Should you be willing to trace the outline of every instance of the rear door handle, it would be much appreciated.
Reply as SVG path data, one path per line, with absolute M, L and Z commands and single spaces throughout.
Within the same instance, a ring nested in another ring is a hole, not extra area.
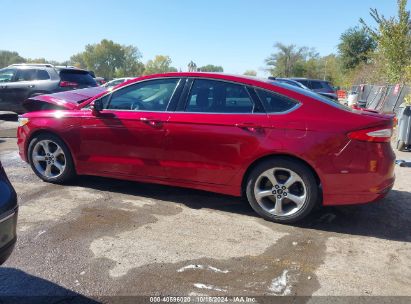
M 36 86 L 34 85 L 28 85 L 28 88 L 34 88 Z
M 140 121 L 152 127 L 157 128 L 161 128 L 163 126 L 163 122 L 159 120 L 148 118 L 142 117 L 141 116 Z

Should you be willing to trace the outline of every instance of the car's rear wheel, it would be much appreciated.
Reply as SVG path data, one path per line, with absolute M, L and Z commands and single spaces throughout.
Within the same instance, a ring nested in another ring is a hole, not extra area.
M 36 175 L 45 181 L 55 183 L 63 183 L 71 179 L 75 174 L 74 164 L 69 150 L 64 142 L 56 136 L 51 134 L 41 134 L 31 140 L 28 151 L 29 161 L 32 168 Z
M 307 216 L 319 201 L 320 195 L 319 188 L 314 175 L 310 168 L 309 168 L 301 162 L 286 158 L 275 158 L 265 161 L 255 167 L 251 172 L 247 180 L 246 195 L 251 206 L 259 215 L 268 220 L 281 223 L 293 223 L 298 221 Z

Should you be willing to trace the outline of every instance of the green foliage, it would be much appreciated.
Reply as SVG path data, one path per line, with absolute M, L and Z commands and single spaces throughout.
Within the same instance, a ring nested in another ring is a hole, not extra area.
M 143 65 L 140 61 L 141 55 L 136 47 L 132 46 L 121 45 L 110 40 L 104 39 L 99 43 L 86 45 L 85 50 L 81 53 L 72 56 L 70 59 L 71 64 L 77 67 L 94 71 L 96 75 L 109 79 L 116 77 L 133 76 L 140 76 L 143 72 Z
M 122 47 L 124 51 L 124 57 L 122 66 L 116 70 L 115 75 L 117 77 L 137 77 L 143 75 L 145 68 L 144 64 L 141 61 L 140 63 L 141 55 L 137 47 L 131 46 L 122 46 Z
M 244 75 L 249 76 L 255 76 L 253 77 L 257 76 L 257 72 L 254 70 L 248 70 L 244 72 Z
M 377 41 L 377 51 L 381 54 L 381 58 L 383 61 L 384 71 L 387 81 L 393 83 L 401 82 L 406 80 L 404 78 L 405 70 L 411 63 L 411 29 L 410 12 L 406 10 L 407 0 L 397 0 L 398 12 L 398 16 L 396 17 L 385 18 L 384 16 L 380 15 L 377 9 L 371 9 L 370 14 L 377 24 L 376 28 L 367 25 L 363 19 L 360 19 L 360 21 L 369 34 Z
M 224 72 L 224 70 L 222 66 L 217 66 L 210 64 L 203 66 L 199 68 L 198 67 L 198 71 L 203 72 Z
M 370 55 L 376 48 L 376 42 L 371 36 L 365 29 L 356 27 L 352 27 L 343 33 L 340 38 L 340 42 L 338 46 L 339 53 L 343 69 L 347 70 L 351 70 L 357 67 L 361 63 L 367 63 L 370 59 Z
M 313 49 L 305 47 L 298 47 L 295 45 L 285 45 L 281 43 L 277 42 L 274 46 L 278 51 L 270 55 L 265 61 L 268 67 L 268 71 L 274 76 L 279 77 L 300 77 L 304 76 L 308 72 L 312 72 L 312 67 L 318 59 L 319 57 L 318 53 Z
M 23 63 L 27 60 L 26 59 L 20 56 L 17 52 L 13 52 L 4 50 L 0 50 L 0 68 L 6 67 L 12 64 L 21 63 Z
M 159 74 L 170 72 L 177 72 L 177 68 L 171 67 L 172 59 L 168 56 L 161 55 L 157 55 L 153 60 L 149 60 L 146 65 L 145 68 L 144 75 Z

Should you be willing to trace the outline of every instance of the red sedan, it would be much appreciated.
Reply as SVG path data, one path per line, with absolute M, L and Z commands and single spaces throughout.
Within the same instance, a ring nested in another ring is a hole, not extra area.
M 384 197 L 394 184 L 394 154 L 390 144 L 394 116 L 349 109 L 314 93 L 272 81 L 259 80 L 245 77 L 206 73 L 169 73 L 138 78 L 127 82 L 109 91 L 99 88 L 74 91 L 36 97 L 29 102 L 48 105 L 45 110 L 25 114 L 20 119 L 18 142 L 20 155 L 45 182 L 63 183 L 77 175 L 93 175 L 198 189 L 237 196 L 246 196 L 253 209 L 264 218 L 277 222 L 290 223 L 305 218 L 316 205 L 339 205 L 368 203 Z

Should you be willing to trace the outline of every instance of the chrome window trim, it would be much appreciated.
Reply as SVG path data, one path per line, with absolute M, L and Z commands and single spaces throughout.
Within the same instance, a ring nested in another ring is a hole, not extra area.
M 171 112 L 169 113 L 184 114 L 205 114 L 222 115 L 263 115 L 267 116 L 269 114 L 267 113 L 225 113 L 207 112 L 194 112 L 178 111 L 174 111 L 176 112 Z
M 175 94 L 177 89 L 182 81 L 183 77 L 158 77 L 160 78 L 155 78 L 147 79 L 129 84 L 125 86 L 118 88 L 115 90 L 110 91 L 109 93 L 104 95 L 97 99 L 101 99 L 122 89 L 124 89 L 132 85 L 135 85 L 150 81 L 165 80 L 173 79 L 177 79 L 178 81 L 176 84 L 172 94 L 169 100 L 165 111 L 154 111 L 134 110 L 112 109 L 103 109 L 103 111 L 127 112 L 134 112 L 139 113 L 143 112 L 152 113 L 171 113 L 174 111 L 169 111 L 167 110 Z M 108 105 L 110 105 L 112 97 L 111 95 L 109 99 Z
M 192 77 L 187 77 L 187 79 L 193 79 L 193 81 L 189 89 L 185 106 L 185 109 L 187 109 L 189 102 L 190 97 L 193 86 L 196 80 L 207 80 L 223 82 L 238 85 L 243 87 L 247 94 L 252 104 L 252 112 L 248 113 L 229 113 L 207 112 L 193 112 L 183 111 L 175 112 L 173 113 L 178 113 L 183 112 L 181 113 L 206 114 L 233 114 L 231 115 L 238 114 L 243 114 L 247 115 L 254 114 L 262 114 L 266 115 L 268 113 L 254 113 L 254 110 L 256 107 L 254 100 L 247 89 L 247 87 L 253 87 L 251 86 L 240 82 L 236 82 L 222 79 L 206 77 L 200 77 L 190 76 Z

